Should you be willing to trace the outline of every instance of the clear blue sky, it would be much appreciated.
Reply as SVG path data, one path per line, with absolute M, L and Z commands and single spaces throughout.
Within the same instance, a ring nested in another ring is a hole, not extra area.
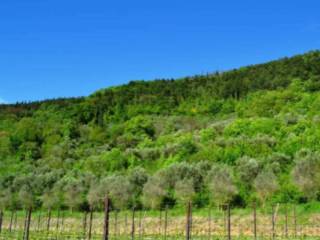
M 244 65 L 262 62 L 319 48 L 320 44 L 320 0 L 270 0 L 266 1 L 248 0 L 226 0 L 222 1 L 206 0 L 113 0 L 0 0 L 0 94 L 0 101 L 12 102 L 26 100 L 38 100 L 46 98 L 87 95 L 100 88 L 125 83 L 131 80 L 177 77 L 228 69 Z

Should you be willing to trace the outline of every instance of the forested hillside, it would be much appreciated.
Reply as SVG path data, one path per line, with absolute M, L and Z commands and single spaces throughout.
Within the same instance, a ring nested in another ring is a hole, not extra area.
M 39 102 L 0 106 L 0 207 L 11 208 L 29 206 L 49 208 L 63 207 L 72 209 L 94 207 L 99 208 L 102 197 L 108 192 L 117 208 L 137 206 L 156 208 L 167 205 L 174 206 L 190 199 L 199 207 L 211 204 L 217 205 L 231 202 L 235 206 L 246 206 L 256 199 L 262 205 L 271 202 L 305 202 L 320 198 L 320 50 L 308 53 L 263 64 L 250 66 L 234 70 L 173 80 L 133 81 L 126 85 L 101 90 L 87 97 L 70 99 L 58 99 Z

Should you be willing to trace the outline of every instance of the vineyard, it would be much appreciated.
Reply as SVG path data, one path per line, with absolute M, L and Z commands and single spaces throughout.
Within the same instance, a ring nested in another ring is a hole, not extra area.
M 207 239 L 319 239 L 320 235 L 320 215 L 316 214 L 306 215 L 300 215 L 295 206 L 278 204 L 263 210 L 253 208 L 244 212 L 240 212 L 229 208 L 221 209 L 213 209 L 209 208 L 198 211 L 188 207 L 185 215 L 180 211 L 165 209 L 158 211 L 135 210 L 129 211 L 121 211 L 109 209 L 106 217 L 105 213 L 99 212 L 72 213 L 68 211 L 45 212 L 37 211 L 30 213 L 29 211 L 25 214 L 21 211 L 4 212 L 1 219 L 1 232 L 0 239 L 73 239 L 84 239 L 88 240 L 101 239 L 164 239 L 168 240 L 173 239 Z M 105 231 L 106 221 L 108 225 L 107 236 Z

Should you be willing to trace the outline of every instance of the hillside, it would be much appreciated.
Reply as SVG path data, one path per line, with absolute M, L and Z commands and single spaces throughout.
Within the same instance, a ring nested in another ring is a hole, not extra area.
M 249 66 L 234 70 L 173 80 L 133 81 L 126 85 L 104 89 L 84 98 L 60 99 L 39 102 L 0 106 L 0 206 L 5 207 L 20 207 L 31 204 L 37 207 L 56 207 L 85 208 L 89 205 L 98 207 L 102 195 L 107 192 L 120 207 L 143 206 L 155 208 L 166 205 L 174 206 L 190 198 L 200 207 L 210 204 L 218 205 L 230 202 L 235 206 L 246 206 L 255 198 L 262 204 L 270 202 L 307 202 L 318 198 L 320 186 L 320 91 L 320 51 L 313 51 L 305 54 L 257 65 Z

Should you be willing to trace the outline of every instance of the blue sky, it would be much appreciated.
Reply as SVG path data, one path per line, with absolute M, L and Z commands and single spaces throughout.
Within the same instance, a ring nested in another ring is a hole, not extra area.
M 115 1 L 103 0 L 0 0 L 0 102 L 8 102 L 38 100 L 48 98 L 88 95 L 98 89 L 134 80 L 178 77 L 233 68 L 249 64 L 258 63 L 311 50 L 320 48 L 320 1 L 274 0 L 263 1 L 251 0 L 226 0 L 222 1 L 206 0 L 191 1 L 185 0 L 119 0 Z

